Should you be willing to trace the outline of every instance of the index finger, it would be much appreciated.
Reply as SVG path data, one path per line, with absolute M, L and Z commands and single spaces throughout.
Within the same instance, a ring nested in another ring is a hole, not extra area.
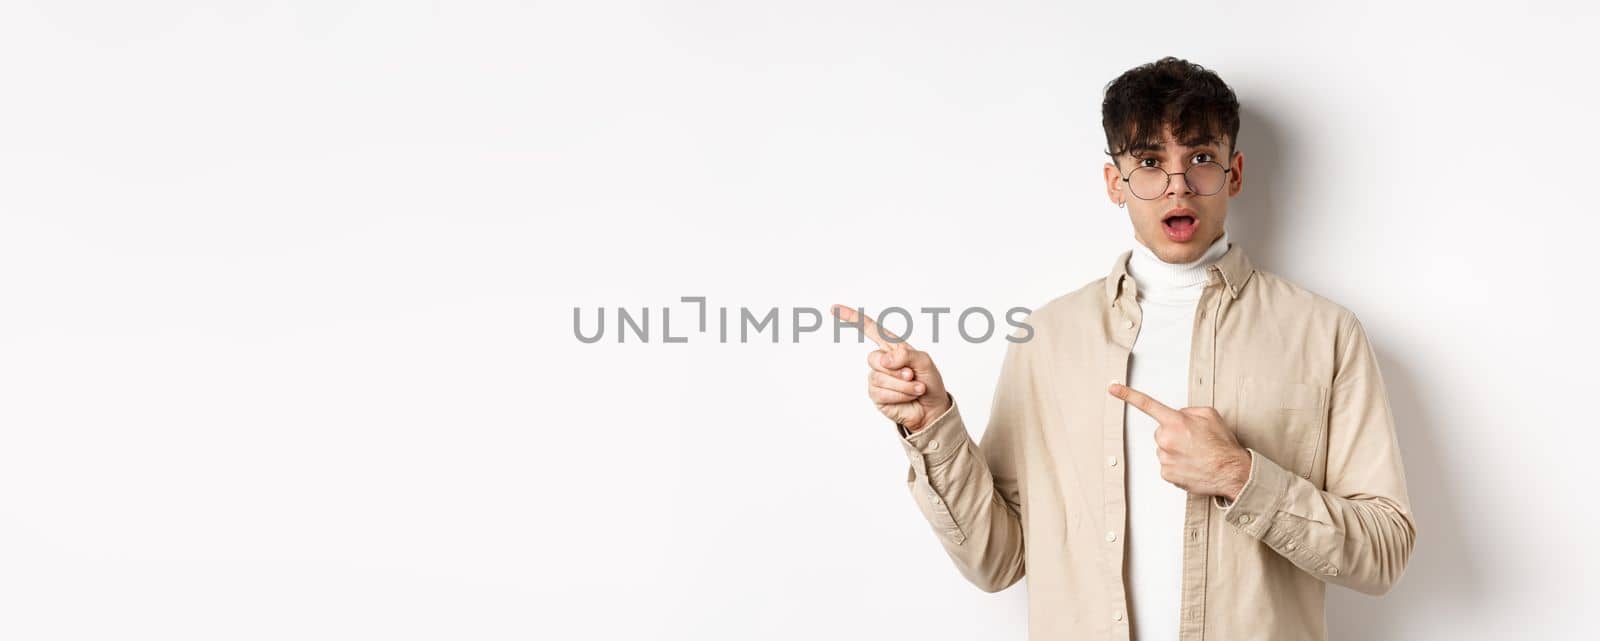
M 835 303 L 830 309 L 839 318 L 848 323 L 859 323 L 864 333 L 885 351 L 890 351 L 909 347 L 898 336 L 881 327 L 868 316 L 859 313 L 853 308 Z
M 1181 420 L 1182 413 L 1165 405 L 1142 392 L 1118 383 L 1112 383 L 1109 388 L 1110 394 L 1124 401 L 1160 422 L 1169 422 Z

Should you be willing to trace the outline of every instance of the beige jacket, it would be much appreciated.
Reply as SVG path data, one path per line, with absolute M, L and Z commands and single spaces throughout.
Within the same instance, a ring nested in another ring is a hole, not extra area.
M 1214 406 L 1252 456 L 1251 477 L 1231 506 L 1221 497 L 1189 495 L 1182 538 L 1182 603 L 1144 605 L 1181 608 L 1179 630 L 1138 631 L 1141 638 L 1228 641 L 1325 639 L 1324 590 L 1329 582 L 1376 596 L 1389 591 L 1404 571 L 1416 537 L 1394 425 L 1378 363 L 1360 322 L 1351 311 L 1269 272 L 1255 270 L 1237 242 L 1209 270 L 1209 283 L 1199 302 L 1191 352 L 1188 406 Z M 912 495 L 961 574 L 984 591 L 999 591 L 1027 576 L 1031 640 L 1131 639 L 1123 577 L 1127 516 L 1123 458 L 1130 447 L 1155 447 L 1154 442 L 1124 442 L 1125 403 L 1107 393 L 1108 382 L 1126 382 L 1130 350 L 1140 329 L 1141 313 L 1124 251 L 1110 275 L 1051 301 L 1031 314 L 1032 340 L 1009 344 L 981 443 L 973 443 L 956 405 L 915 433 L 899 432 L 910 463 L 907 479 Z

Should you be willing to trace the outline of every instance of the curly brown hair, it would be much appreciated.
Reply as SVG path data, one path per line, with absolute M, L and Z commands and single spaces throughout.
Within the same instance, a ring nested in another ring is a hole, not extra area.
M 1235 94 L 1215 72 L 1183 59 L 1168 56 L 1126 71 L 1107 85 L 1102 106 L 1102 123 L 1107 141 L 1106 153 L 1114 163 L 1119 155 L 1161 147 L 1160 136 L 1164 125 L 1170 125 L 1180 144 L 1194 147 L 1208 142 L 1225 143 L 1230 147 L 1229 156 L 1237 146 L 1237 136 L 1240 124 L 1238 101 Z

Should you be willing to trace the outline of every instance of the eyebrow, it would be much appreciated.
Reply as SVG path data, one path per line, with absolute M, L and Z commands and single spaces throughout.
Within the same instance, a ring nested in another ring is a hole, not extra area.
M 1153 141 L 1146 141 L 1132 144 L 1128 150 L 1129 155 L 1144 153 L 1159 156 L 1163 155 L 1164 147 Z M 1193 140 L 1181 143 L 1185 146 L 1195 150 L 1200 150 L 1206 148 L 1215 148 L 1219 146 L 1220 141 L 1214 138 L 1209 139 Z

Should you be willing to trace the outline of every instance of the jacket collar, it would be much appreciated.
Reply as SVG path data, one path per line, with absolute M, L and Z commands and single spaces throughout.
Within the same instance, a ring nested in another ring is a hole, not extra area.
M 1236 299 L 1240 292 L 1255 270 L 1240 243 L 1235 240 L 1230 240 L 1230 247 L 1212 266 L 1210 270 L 1220 272 L 1222 281 L 1231 297 Z M 1132 249 L 1123 251 L 1116 259 L 1111 272 L 1105 280 L 1105 289 L 1108 301 L 1115 302 L 1124 282 L 1132 280 L 1127 268 L 1128 262 L 1132 254 Z

